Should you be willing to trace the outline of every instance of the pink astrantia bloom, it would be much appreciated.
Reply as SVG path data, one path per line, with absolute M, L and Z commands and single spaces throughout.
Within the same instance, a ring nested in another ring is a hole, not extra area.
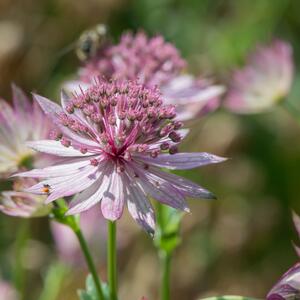
M 10 191 L 5 191 L 1 192 L 0 197 L 0 210 L 5 214 L 12 216 L 25 218 L 46 216 L 50 213 L 52 206 L 51 204 L 45 205 L 45 196 L 43 195 L 30 194 L 22 191 L 27 187 L 37 183 L 37 180 L 32 179 L 28 178 L 17 180 L 14 183 L 14 190 Z
M 276 40 L 268 46 L 259 46 L 257 49 L 249 58 L 248 64 L 242 69 L 236 71 L 233 75 L 230 87 L 224 103 L 226 107 L 234 112 L 243 114 L 258 113 L 268 109 L 276 103 L 286 97 L 290 90 L 293 77 L 293 68 L 292 47 L 287 42 Z
M 160 171 L 160 167 L 171 169 L 189 169 L 223 161 L 223 158 L 207 153 L 177 153 L 177 147 L 181 140 L 188 132 L 182 128 L 182 123 L 173 119 L 177 116 L 173 105 L 164 105 L 159 92 L 155 89 L 149 89 L 134 82 L 98 82 L 77 96 L 69 99 L 63 92 L 62 97 L 62 107 L 43 97 L 36 95 L 35 98 L 61 131 L 56 135 L 57 140 L 44 140 L 28 143 L 33 149 L 65 158 L 60 164 L 19 174 L 19 176 L 41 178 L 46 179 L 26 190 L 33 193 L 43 194 L 43 188 L 46 184 L 49 188 L 46 204 L 60 198 L 77 194 L 70 204 L 68 214 L 76 214 L 84 211 L 100 202 L 102 213 L 105 218 L 113 221 L 120 218 L 126 203 L 130 213 L 137 222 L 149 232 L 153 232 L 155 224 L 153 208 L 147 198 L 149 196 L 175 208 L 189 211 L 184 197 L 205 198 L 214 198 L 211 193 L 194 183 L 178 176 Z
M 3 100 L 0 100 L 0 176 L 6 176 L 18 170 L 21 166 L 26 164 L 26 161 L 33 160 L 35 166 L 39 166 L 45 157 L 38 155 L 31 149 L 26 146 L 25 142 L 28 140 L 37 140 L 46 138 L 49 134 L 50 128 L 50 122 L 46 119 L 44 114 L 37 103 L 31 103 L 22 90 L 13 85 L 12 89 L 13 93 L 13 107 Z
M 101 78 L 121 80 L 139 80 L 139 82 L 149 87 L 158 86 L 161 90 L 167 103 L 178 106 L 177 115 L 177 120 L 187 120 L 216 109 L 219 104 L 220 97 L 224 92 L 224 86 L 212 85 L 210 81 L 197 79 L 190 75 L 183 74 L 187 62 L 181 57 L 177 49 L 170 43 L 166 42 L 162 36 L 158 36 L 150 38 L 143 32 L 139 32 L 135 35 L 131 33 L 123 34 L 119 44 L 104 47 L 98 55 L 87 62 L 79 71 L 79 79 L 75 82 L 69 82 L 65 87 L 71 91 L 78 90 L 78 86 L 85 88 L 89 86 L 93 82 L 94 78 Z

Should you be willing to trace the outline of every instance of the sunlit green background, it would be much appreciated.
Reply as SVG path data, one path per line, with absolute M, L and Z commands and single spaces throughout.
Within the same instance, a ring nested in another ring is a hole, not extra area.
M 282 107 L 276 107 L 271 112 L 255 116 L 237 116 L 222 110 L 192 123 L 192 132 L 182 149 L 193 151 L 207 151 L 231 158 L 225 164 L 182 173 L 218 194 L 218 200 L 214 202 L 191 200 L 192 214 L 184 216 L 182 228 L 183 237 L 181 246 L 174 256 L 172 274 L 172 300 L 194 299 L 215 294 L 240 294 L 263 298 L 272 285 L 297 259 L 290 241 L 298 242 L 291 220 L 291 209 L 300 212 L 300 124 Z M 79 65 L 73 50 L 67 51 L 83 30 L 99 22 L 108 24 L 115 41 L 124 30 L 142 28 L 149 34 L 161 33 L 178 47 L 190 64 L 190 71 L 196 74 L 213 75 L 216 80 L 226 82 L 232 69 L 243 63 L 247 54 L 256 43 L 265 43 L 276 37 L 285 39 L 293 45 L 296 66 L 300 59 L 300 0 L 139 0 L 133 1 L 111 0 L 14 0 L 0 0 L 0 96 L 10 101 L 10 82 L 14 82 L 29 92 L 36 91 L 57 101 L 61 83 L 72 76 Z M 0 215 L 0 270 L 2 278 L 24 284 L 24 300 L 37 300 L 43 285 L 43 279 L 50 264 L 57 260 L 47 219 L 28 221 L 31 230 L 29 241 L 22 248 L 22 232 L 27 222 Z M 121 300 L 138 300 L 145 295 L 151 300 L 158 299 L 159 268 L 154 247 L 150 238 L 136 226 L 130 218 L 125 217 L 120 226 L 125 226 L 126 230 L 121 231 L 124 245 L 119 253 Z M 56 299 L 51 296 L 42 300 L 77 300 L 76 289 L 84 286 L 86 270 L 78 268 L 66 275 L 59 295 Z M 300 88 L 297 77 L 300 70 L 296 69 L 296 77 L 289 101 L 299 108 L 300 119 Z M 105 276 L 105 261 L 99 261 L 99 271 Z M 26 270 L 22 272 L 15 268 L 16 263 Z M 104 256 L 103 249 L 99 249 L 99 258 Z M 59 278 L 59 271 L 54 270 L 55 278 Z M 95 227 L 104 225 L 98 222 Z

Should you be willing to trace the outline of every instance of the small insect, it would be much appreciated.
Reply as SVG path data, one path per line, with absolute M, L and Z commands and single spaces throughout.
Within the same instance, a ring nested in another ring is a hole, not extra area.
M 50 186 L 49 184 L 44 184 L 42 190 L 43 193 L 49 194 L 50 192 L 51 187 Z
M 102 24 L 97 24 L 96 26 L 83 32 L 79 38 L 76 44 L 76 53 L 78 57 L 81 61 L 85 61 L 91 58 L 93 58 L 102 47 L 105 46 L 108 41 L 108 29 L 106 25 Z

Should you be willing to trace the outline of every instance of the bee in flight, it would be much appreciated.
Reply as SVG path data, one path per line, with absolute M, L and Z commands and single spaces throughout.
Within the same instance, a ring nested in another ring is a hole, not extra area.
M 51 187 L 50 186 L 49 184 L 44 184 L 42 190 L 43 193 L 49 194 L 50 192 Z
M 101 48 L 107 44 L 108 40 L 108 29 L 106 25 L 102 24 L 97 24 L 96 26 L 83 32 L 79 38 L 76 44 L 76 54 L 78 58 L 82 61 L 85 61 L 89 59 L 94 57 Z
M 85 62 L 90 59 L 94 57 L 104 47 L 110 42 L 109 36 L 109 32 L 108 27 L 104 24 L 98 24 L 93 27 L 83 32 L 78 39 L 70 44 L 64 48 L 58 53 L 47 78 L 41 83 L 40 90 L 47 84 L 51 77 L 57 70 L 60 66 L 62 62 L 62 58 L 71 51 L 75 51 L 76 54 L 80 61 Z

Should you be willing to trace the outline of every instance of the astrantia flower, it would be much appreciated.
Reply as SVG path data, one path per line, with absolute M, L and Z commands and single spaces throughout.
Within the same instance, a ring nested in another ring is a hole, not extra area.
M 258 113 L 268 109 L 276 103 L 283 99 L 289 93 L 293 77 L 293 67 L 292 50 L 291 46 L 283 41 L 277 40 L 268 46 L 260 46 L 250 57 L 247 66 L 242 69 L 238 70 L 234 73 L 229 91 L 224 103 L 227 108 L 237 113 Z
M 178 105 L 177 120 L 187 120 L 193 118 L 198 115 L 208 112 L 216 108 L 219 104 L 219 97 L 224 91 L 224 86 L 213 85 L 208 81 L 196 79 L 190 75 L 182 75 L 186 65 L 185 60 L 181 57 L 177 49 L 170 43 L 166 42 L 162 36 L 158 36 L 151 38 L 147 37 L 144 32 L 139 32 L 135 35 L 129 33 L 123 34 L 119 44 L 105 47 L 100 54 L 89 61 L 80 69 L 78 81 L 69 83 L 65 86 L 72 91 L 77 90 L 79 85 L 83 88 L 87 87 L 93 82 L 94 78 L 100 77 L 101 78 L 121 80 L 139 80 L 139 82 L 149 87 L 158 86 L 164 94 L 164 98 L 167 103 Z
M 267 300 L 291 300 L 300 299 L 300 263 L 297 263 L 297 264 L 287 271 L 271 290 L 268 294 L 267 296 Z
M 33 149 L 65 158 L 60 164 L 19 174 L 20 176 L 42 178 L 46 179 L 26 190 L 33 193 L 44 194 L 44 186 L 48 187 L 46 204 L 61 197 L 77 194 L 70 204 L 69 214 L 76 214 L 86 210 L 100 202 L 103 216 L 110 220 L 116 220 L 120 218 L 126 204 L 132 217 L 149 232 L 154 232 L 154 210 L 146 197 L 150 196 L 161 202 L 178 209 L 189 210 L 184 197 L 205 198 L 214 198 L 210 192 L 190 181 L 169 173 L 163 172 L 158 168 L 177 169 L 189 169 L 223 161 L 225 159 L 208 153 L 178 153 L 178 145 L 183 137 L 187 134 L 186 130 L 181 129 L 182 123 L 174 120 L 176 114 L 174 106 L 164 104 L 159 93 L 156 89 L 149 89 L 134 82 L 96 82 L 93 86 L 71 99 L 62 94 L 62 108 L 49 100 L 40 96 L 34 96 L 45 112 L 50 115 L 55 124 L 62 132 L 57 133 L 56 140 L 45 140 L 28 143 Z
M 46 119 L 44 114 L 37 103 L 31 104 L 29 100 L 21 90 L 15 86 L 12 87 L 13 95 L 13 107 L 3 100 L 0 100 L 0 175 L 6 175 L 16 171 L 22 166 L 33 160 L 35 166 L 39 166 L 41 162 L 41 155 L 38 155 L 24 144 L 28 140 L 38 140 L 48 137 L 50 129 L 50 122 Z
M 0 211 L 8 215 L 13 216 L 26 218 L 33 217 L 38 217 L 48 215 L 51 209 L 52 205 L 45 205 L 45 196 L 26 193 L 21 191 L 22 190 L 38 182 L 33 179 L 22 179 L 14 182 L 14 191 L 3 191 L 0 196 Z

